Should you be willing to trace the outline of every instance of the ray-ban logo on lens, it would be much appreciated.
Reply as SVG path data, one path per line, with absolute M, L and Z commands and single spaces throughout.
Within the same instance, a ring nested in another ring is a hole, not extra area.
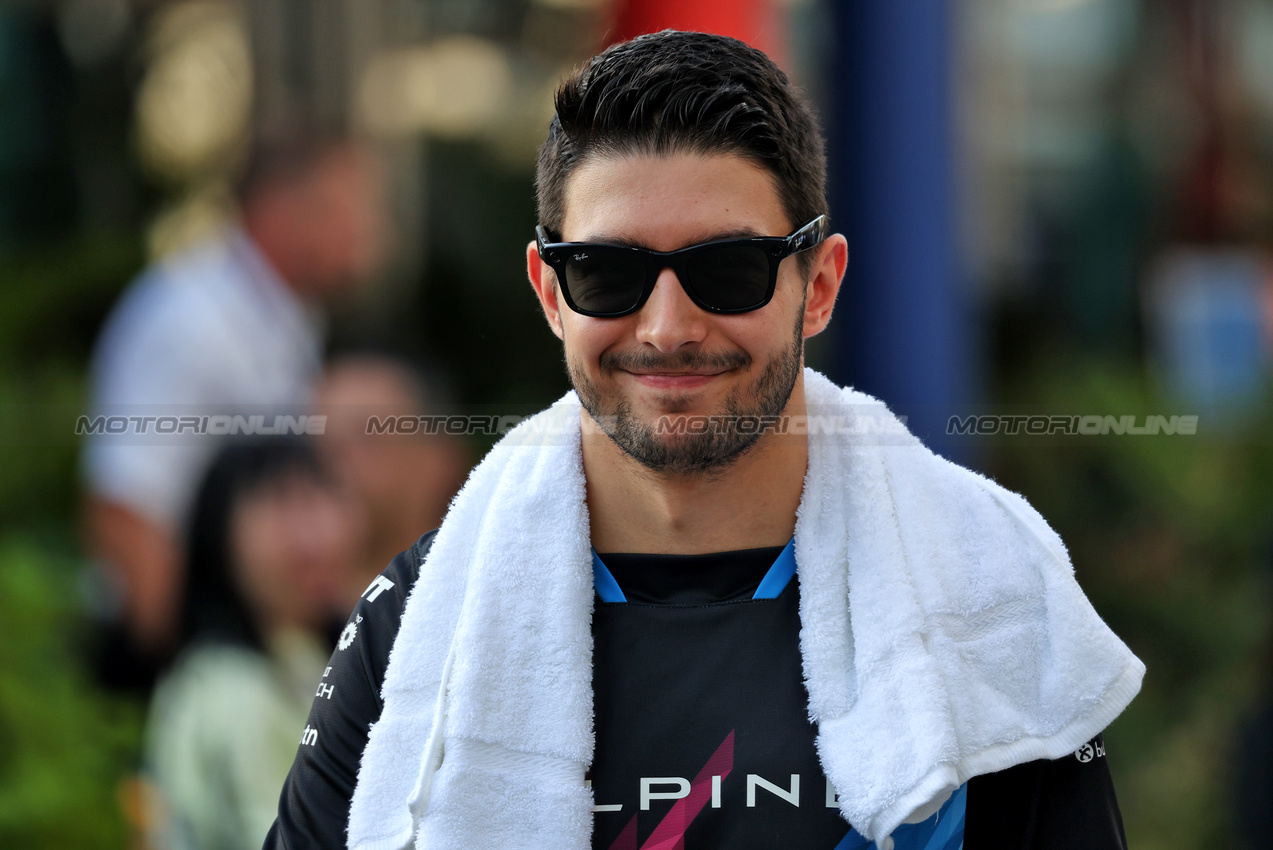
M 576 262 L 581 262 L 586 260 L 590 257 L 586 252 L 582 252 L 573 255 L 572 260 Z

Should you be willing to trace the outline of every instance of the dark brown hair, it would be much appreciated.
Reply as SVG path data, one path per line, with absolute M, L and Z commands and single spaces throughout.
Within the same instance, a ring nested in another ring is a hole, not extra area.
M 218 452 L 196 495 L 186 539 L 187 570 L 182 603 L 182 644 L 199 641 L 241 644 L 260 651 L 265 649 L 264 637 L 237 578 L 233 537 L 233 512 L 242 499 L 298 474 L 320 486 L 331 486 L 313 445 L 301 438 L 289 435 L 258 437 L 230 442 Z
M 536 183 L 539 223 L 559 236 L 564 216 L 565 186 L 572 171 L 590 156 L 694 154 L 735 154 L 757 163 L 774 175 L 783 207 L 794 228 L 826 212 L 824 146 L 813 111 L 803 95 L 765 54 L 733 38 L 703 33 L 666 30 L 612 46 L 569 75 L 560 86 L 555 97 L 556 112 L 538 156 Z
M 249 206 L 257 195 L 274 188 L 300 182 L 318 173 L 331 159 L 357 150 L 357 143 L 350 137 L 325 131 L 306 128 L 290 127 L 285 129 L 259 133 L 253 138 L 245 160 L 237 173 L 233 186 L 235 197 L 241 206 Z

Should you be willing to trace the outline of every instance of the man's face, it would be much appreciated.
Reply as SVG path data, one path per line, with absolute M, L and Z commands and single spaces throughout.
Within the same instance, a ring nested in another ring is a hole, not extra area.
M 773 416 L 783 413 L 801 376 L 804 337 L 808 335 L 803 285 L 795 257 L 783 260 L 773 301 L 764 307 L 746 314 L 718 315 L 702 310 L 689 298 L 671 269 L 664 269 L 648 301 L 634 314 L 620 318 L 591 318 L 573 312 L 555 292 L 553 270 L 542 264 L 532 248 L 528 254 L 531 276 L 555 332 L 563 339 L 568 373 L 586 411 L 622 450 L 651 470 L 681 475 L 717 471 L 737 459 L 758 440 L 756 430 L 712 426 L 673 433 L 665 426 L 679 416 L 722 417 L 713 421 L 728 424 L 740 416 Z M 794 229 L 781 204 L 772 176 L 766 170 L 738 156 L 677 154 L 665 157 L 617 156 L 589 160 L 575 171 L 567 182 L 563 241 L 621 243 L 666 252 L 713 240 L 749 236 L 785 236 Z
M 251 203 L 250 217 L 252 233 L 292 286 L 307 296 L 330 299 L 350 293 L 373 273 L 384 256 L 389 221 L 385 212 L 381 171 L 377 160 L 359 148 L 349 146 L 330 149 L 317 158 L 302 175 L 265 189 Z

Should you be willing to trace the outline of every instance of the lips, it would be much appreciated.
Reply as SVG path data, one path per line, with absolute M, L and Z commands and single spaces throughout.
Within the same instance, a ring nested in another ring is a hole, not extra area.
M 705 385 L 722 373 L 718 372 L 706 373 L 637 373 L 630 373 L 639 383 L 652 388 L 668 390 L 673 389 L 685 390 L 698 388 Z

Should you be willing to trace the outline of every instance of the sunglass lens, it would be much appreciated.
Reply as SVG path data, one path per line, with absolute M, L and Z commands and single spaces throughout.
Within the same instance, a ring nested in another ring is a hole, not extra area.
M 743 311 L 756 308 L 763 303 L 768 293 L 770 273 L 770 258 L 762 248 L 748 245 L 731 245 L 697 253 L 686 261 L 688 282 L 700 300 L 714 309 L 729 312 Z
M 644 287 L 646 267 L 643 257 L 631 251 L 594 246 L 581 247 L 567 257 L 565 283 L 574 302 L 580 309 L 600 314 L 621 313 L 632 310 L 640 299 Z

